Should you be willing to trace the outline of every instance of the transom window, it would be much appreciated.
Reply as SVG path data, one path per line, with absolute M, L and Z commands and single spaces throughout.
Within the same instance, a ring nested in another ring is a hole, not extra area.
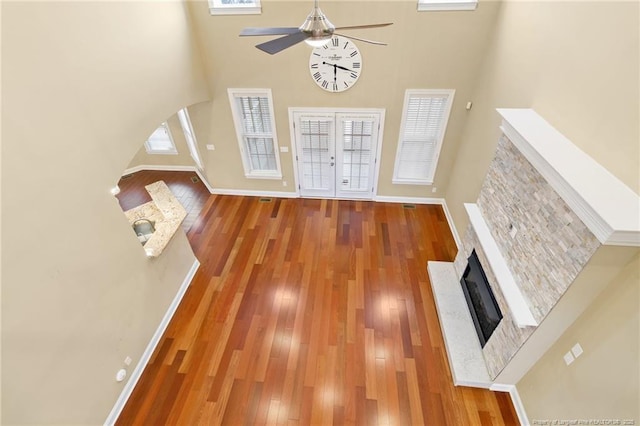
M 432 185 L 438 160 L 454 96 L 455 90 L 406 90 L 403 113 L 393 179 L 393 183 L 400 184 L 413 184 Z
M 177 150 L 167 123 L 163 122 L 151 135 L 145 143 L 146 152 L 150 154 L 178 154 Z
M 418 11 L 440 11 L 463 10 L 475 10 L 477 7 L 478 0 L 418 0 Z
M 261 5 L 260 0 L 208 0 L 210 13 L 214 15 L 250 14 L 261 14 Z
M 246 177 L 253 178 L 279 179 L 282 177 L 276 136 L 271 94 L 270 89 L 229 89 L 228 92 Z

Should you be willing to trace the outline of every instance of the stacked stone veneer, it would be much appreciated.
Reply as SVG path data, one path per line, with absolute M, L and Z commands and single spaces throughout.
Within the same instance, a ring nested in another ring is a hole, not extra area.
M 600 245 L 597 239 L 548 183 L 509 140 L 505 135 L 499 141 L 494 159 L 485 178 L 477 204 L 516 282 L 528 303 L 535 318 L 540 324 L 577 276 Z M 492 378 L 496 377 L 535 329 L 531 327 L 519 328 L 512 319 L 507 305 L 473 229 L 469 226 L 463 239 L 463 247 L 454 261 L 459 277 L 463 274 L 471 251 L 475 248 L 504 317 L 483 349 L 489 373 Z M 510 234 L 512 225 L 517 231 L 513 238 Z

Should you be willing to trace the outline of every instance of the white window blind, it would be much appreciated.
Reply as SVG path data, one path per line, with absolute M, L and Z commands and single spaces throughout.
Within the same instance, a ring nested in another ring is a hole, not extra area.
M 252 93 L 229 89 L 229 94 L 245 170 L 245 175 L 249 177 L 272 178 L 281 178 L 279 158 L 277 154 L 277 143 L 274 130 L 275 126 L 270 91 Z
M 168 126 L 166 122 L 163 122 L 151 135 L 145 143 L 145 148 L 148 154 L 177 154 L 177 150 L 173 141 L 173 139 Z
M 393 183 L 409 184 L 432 184 L 454 94 L 454 90 L 408 90 L 405 95 L 405 102 L 395 165 Z
M 221 15 L 244 14 L 261 14 L 261 5 L 260 0 L 209 0 L 209 10 L 212 15 Z
M 444 11 L 467 10 L 475 10 L 477 7 L 478 0 L 418 0 L 418 11 Z

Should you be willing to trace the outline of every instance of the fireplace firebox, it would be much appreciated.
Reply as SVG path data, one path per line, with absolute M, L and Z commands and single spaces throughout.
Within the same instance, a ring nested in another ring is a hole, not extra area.
M 468 264 L 462 277 L 461 282 L 462 287 L 480 342 L 483 348 L 503 317 L 487 279 L 481 264 L 474 249 L 468 259 Z

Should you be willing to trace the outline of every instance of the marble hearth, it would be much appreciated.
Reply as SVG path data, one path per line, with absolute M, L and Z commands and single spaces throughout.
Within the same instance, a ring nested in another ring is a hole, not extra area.
M 589 304 L 616 273 L 616 262 L 623 264 L 640 246 L 640 197 L 574 145 L 531 109 L 500 109 L 502 134 L 476 203 L 465 204 L 470 222 L 454 262 L 429 262 L 428 269 L 455 384 L 499 389 L 514 385 Z M 470 254 L 475 249 L 504 317 L 482 349 L 461 290 L 460 280 Z M 605 259 L 617 258 L 604 268 L 601 260 Z

